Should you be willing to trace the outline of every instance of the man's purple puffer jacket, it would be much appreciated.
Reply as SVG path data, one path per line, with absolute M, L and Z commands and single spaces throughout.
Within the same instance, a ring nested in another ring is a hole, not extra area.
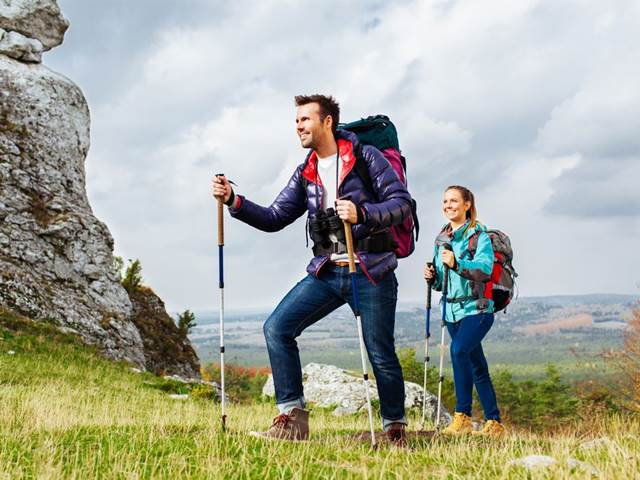
M 350 196 L 351 200 L 363 211 L 365 220 L 363 224 L 353 225 L 354 240 L 362 239 L 391 226 L 402 222 L 405 217 L 411 215 L 411 197 L 391 166 L 378 149 L 368 145 L 360 146 L 356 134 L 338 129 L 337 138 L 339 153 L 344 162 L 338 190 L 338 197 Z M 239 208 L 229 208 L 232 216 L 258 229 L 269 232 L 278 231 L 292 223 L 307 211 L 310 217 L 315 216 L 322 204 L 321 196 L 323 191 L 317 172 L 317 155 L 312 151 L 303 164 L 298 166 L 287 184 L 269 207 L 262 207 L 241 196 Z M 362 270 L 373 283 L 379 281 L 384 275 L 397 267 L 397 259 L 393 251 L 378 253 L 356 252 Z M 375 193 L 367 191 L 361 178 L 354 169 L 356 158 L 354 152 L 361 148 L 363 158 L 369 170 Z M 329 255 L 320 255 L 313 258 L 307 267 L 307 273 L 317 276 L 323 266 L 329 259 Z

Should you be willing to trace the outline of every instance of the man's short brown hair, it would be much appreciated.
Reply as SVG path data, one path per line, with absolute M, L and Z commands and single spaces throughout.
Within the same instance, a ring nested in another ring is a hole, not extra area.
M 312 103 L 317 103 L 319 107 L 320 118 L 322 122 L 329 114 L 333 119 L 332 127 L 333 132 L 335 135 L 339 121 L 340 108 L 338 103 L 333 96 L 329 96 L 318 94 L 312 95 L 298 95 L 294 97 L 296 106 L 300 106 Z

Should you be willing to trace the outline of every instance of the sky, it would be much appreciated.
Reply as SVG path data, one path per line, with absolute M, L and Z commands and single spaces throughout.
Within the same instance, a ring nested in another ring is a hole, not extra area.
M 221 171 L 238 184 L 237 193 L 268 206 L 306 156 L 295 133 L 294 95 L 306 93 L 333 94 L 341 103 L 341 119 L 347 121 L 378 113 L 388 114 L 398 127 L 400 146 L 408 162 L 409 190 L 417 200 L 422 232 L 415 253 L 397 268 L 400 302 L 424 301 L 425 287 L 421 271 L 444 219 L 440 206 L 445 186 L 462 183 L 475 193 L 480 221 L 511 235 L 520 296 L 601 293 L 638 294 L 640 287 L 640 62 L 640 3 L 634 0 L 591 1 L 523 0 L 448 1 L 432 0 L 302 2 L 298 1 L 112 0 L 108 1 L 58 0 L 71 25 L 61 46 L 44 55 L 44 64 L 70 78 L 84 90 L 92 114 L 91 147 L 86 163 L 88 196 L 96 216 L 107 224 L 115 240 L 116 255 L 141 259 L 144 279 L 164 300 L 171 311 L 218 309 L 216 205 L 210 193 L 210 176 Z M 270 308 L 304 275 L 312 251 L 305 246 L 304 217 L 279 233 L 262 233 L 225 215 L 225 291 L 227 309 Z

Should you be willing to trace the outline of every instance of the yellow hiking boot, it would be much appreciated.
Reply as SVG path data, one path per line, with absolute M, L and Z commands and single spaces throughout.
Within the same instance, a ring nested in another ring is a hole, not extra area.
M 495 437 L 496 438 L 501 437 L 506 434 L 506 430 L 502 423 L 492 419 L 485 421 L 482 430 L 471 432 L 475 435 L 491 437 Z
M 472 421 L 471 417 L 463 413 L 459 412 L 455 412 L 453 420 L 451 424 L 441 432 L 445 435 L 453 435 L 451 436 L 471 434 L 472 430 Z

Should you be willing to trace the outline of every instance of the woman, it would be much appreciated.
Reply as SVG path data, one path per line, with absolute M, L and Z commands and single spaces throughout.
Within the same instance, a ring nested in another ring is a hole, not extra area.
M 437 238 L 434 250 L 434 266 L 425 266 L 424 277 L 436 290 L 441 291 L 445 265 L 449 270 L 445 318 L 446 326 L 452 339 L 450 351 L 454 373 L 456 404 L 453 422 L 442 432 L 451 435 L 471 434 L 472 389 L 474 385 L 483 408 L 486 420 L 483 429 L 478 434 L 499 436 L 506 432 L 501 422 L 495 394 L 481 342 L 493 324 L 494 319 L 490 280 L 494 259 L 493 248 L 485 227 L 478 222 L 474 195 L 466 187 L 450 186 L 444 191 L 443 212 L 448 221 Z M 477 246 L 473 255 L 469 250 L 469 238 L 477 235 Z

